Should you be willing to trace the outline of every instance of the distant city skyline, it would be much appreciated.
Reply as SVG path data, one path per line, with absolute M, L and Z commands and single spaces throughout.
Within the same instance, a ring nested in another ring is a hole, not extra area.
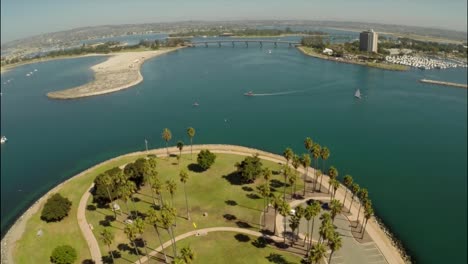
M 245 20 L 319 20 L 363 22 L 402 25 L 415 26 L 463 31 L 467 32 L 467 0 L 440 1 L 430 0 L 396 0 L 390 1 L 358 0 L 350 1 L 330 0 L 326 2 L 313 0 L 291 0 L 287 1 L 275 0 L 239 0 L 235 2 L 223 0 L 200 0 L 196 1 L 182 0 L 162 0 L 158 1 L 142 0 L 135 1 L 109 0 L 92 1 L 88 0 L 73 1 L 45 0 L 41 1 L 27 0 L 1 0 L 1 43 L 30 36 L 88 26 L 169 22 L 196 20 L 212 21 Z

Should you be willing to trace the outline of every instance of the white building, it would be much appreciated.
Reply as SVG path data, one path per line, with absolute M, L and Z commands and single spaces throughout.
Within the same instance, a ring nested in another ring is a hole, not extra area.
M 333 50 L 328 48 L 325 48 L 322 53 L 328 55 L 332 55 L 333 54 Z

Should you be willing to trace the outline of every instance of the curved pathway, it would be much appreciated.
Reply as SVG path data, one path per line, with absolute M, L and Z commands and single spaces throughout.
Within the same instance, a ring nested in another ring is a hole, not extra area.
M 368 222 L 366 231 L 382 253 L 386 260 L 390 264 L 405 264 L 403 259 L 388 237 L 379 226 L 375 219 L 371 218 Z M 194 154 L 203 149 L 208 149 L 215 153 L 219 153 L 232 154 L 246 156 L 256 154 L 262 159 L 280 163 L 287 163 L 283 156 L 256 149 L 246 147 L 230 145 L 207 144 L 209 145 L 193 145 Z M 78 210 L 77 216 L 80 223 L 80 227 L 89 246 L 93 259 L 98 263 L 102 263 L 100 250 L 95 237 L 86 221 L 85 214 L 86 202 L 90 195 L 88 190 L 81 199 L 79 207 L 83 210 Z M 171 147 L 167 149 L 163 148 L 147 151 L 135 152 L 111 159 L 109 161 L 124 157 L 135 156 L 145 154 L 154 154 L 160 156 L 166 156 L 168 151 L 174 153 L 179 153 L 178 147 Z M 255 232 L 251 235 L 262 235 L 261 233 L 245 229 L 226 227 L 216 227 L 210 232 L 217 231 L 227 231 L 236 230 L 233 232 Z M 350 215 L 348 217 L 349 221 L 353 221 L 357 220 L 357 215 L 359 203 L 357 202 L 352 206 Z M 335 198 L 339 200 L 344 200 L 346 187 L 340 184 L 340 188 L 336 192 Z M 192 235 L 196 234 L 197 230 L 175 237 L 179 240 Z M 329 186 L 328 181 L 329 177 L 324 174 L 324 180 L 322 186 L 328 189 Z M 310 167 L 307 177 L 312 178 L 314 169 Z M 190 154 L 190 149 L 182 152 L 184 154 Z M 306 172 L 300 167 L 297 171 L 304 173 Z M 293 201 L 294 204 L 299 201 Z M 108 163 L 104 161 L 102 164 Z M 280 220 L 277 217 L 276 221 Z M 277 226 L 282 227 L 281 224 Z M 154 251 L 152 253 L 157 254 Z
M 94 260 L 96 264 L 102 264 L 102 256 L 100 250 L 99 245 L 91 229 L 91 228 L 86 219 L 85 214 L 87 202 L 91 194 L 91 191 L 94 186 L 94 181 L 90 187 L 85 193 L 80 200 L 80 202 L 77 211 L 77 218 L 79 226 L 86 241 L 90 250 L 92 260 Z

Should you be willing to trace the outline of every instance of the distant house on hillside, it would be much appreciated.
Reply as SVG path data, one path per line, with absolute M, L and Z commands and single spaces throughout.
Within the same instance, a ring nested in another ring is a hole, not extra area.
M 328 48 L 325 48 L 322 53 L 328 55 L 332 55 L 333 54 L 333 50 Z

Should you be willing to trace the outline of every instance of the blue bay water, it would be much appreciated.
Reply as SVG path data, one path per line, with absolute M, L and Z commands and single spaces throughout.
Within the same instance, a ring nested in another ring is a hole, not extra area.
M 367 187 L 377 213 L 401 240 L 419 263 L 466 263 L 467 179 L 467 89 L 420 84 L 419 79 L 424 78 L 466 83 L 466 69 L 394 72 L 326 61 L 305 56 L 295 49 L 264 44 L 263 49 L 255 45 L 189 48 L 148 60 L 142 68 L 143 82 L 133 88 L 102 96 L 68 101 L 49 100 L 46 96 L 47 92 L 79 85 L 92 80 L 91 65 L 103 61 L 105 56 L 53 61 L 20 67 L 2 75 L 1 120 L 1 133 L 10 140 L 1 146 L 1 226 L 3 234 L 19 214 L 54 185 L 95 164 L 120 154 L 143 149 L 145 137 L 151 148 L 164 147 L 160 134 L 166 126 L 173 131 L 173 143 L 180 139 L 189 142 L 184 132 L 189 125 L 198 130 L 194 143 L 216 143 L 237 144 L 279 153 L 289 146 L 299 153 L 304 153 L 303 141 L 308 135 L 332 152 L 328 165 L 337 166 L 341 177 L 350 173 L 362 187 Z M 352 96 L 358 87 L 364 98 L 358 101 Z M 250 97 L 242 96 L 247 91 L 265 95 Z M 37 72 L 31 78 L 24 75 L 36 68 Z M 198 102 L 200 107 L 192 107 L 193 102 Z M 2 83 L 13 78 L 9 84 Z

